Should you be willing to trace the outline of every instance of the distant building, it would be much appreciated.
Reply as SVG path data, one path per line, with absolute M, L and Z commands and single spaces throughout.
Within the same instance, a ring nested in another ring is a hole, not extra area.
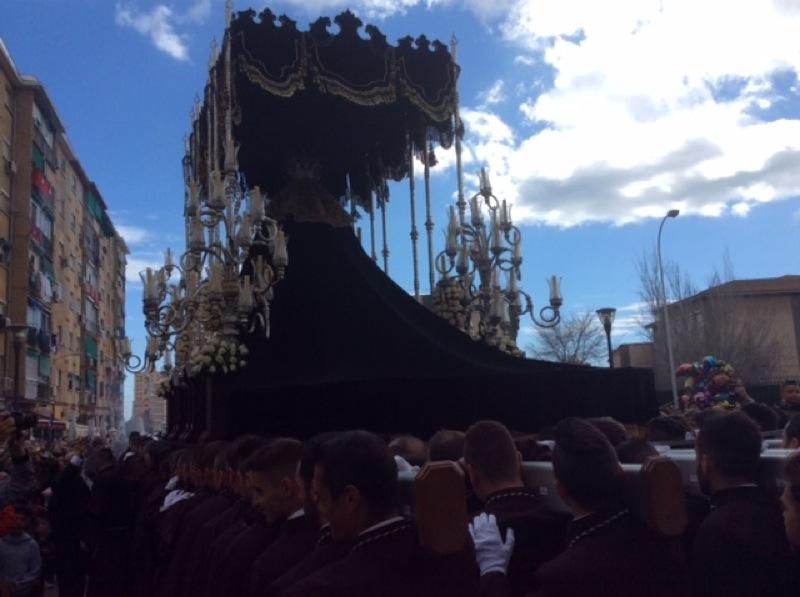
M 165 431 L 167 426 L 167 415 L 166 400 L 158 395 L 158 391 L 161 381 L 165 379 L 165 374 L 158 371 L 135 374 L 133 413 L 133 420 L 140 419 L 144 422 L 144 430 L 147 434 L 159 431 Z
M 0 396 L 6 409 L 16 407 L 38 413 L 41 420 L 53 419 L 56 425 L 82 425 L 101 433 L 122 426 L 124 366 L 119 356 L 120 340 L 125 334 L 125 271 L 127 247 L 112 223 L 104 199 L 79 162 L 67 138 L 63 124 L 42 83 L 33 77 L 20 74 L 0 39 L 0 376 Z
M 613 352 L 613 362 L 615 367 L 630 367 L 652 369 L 655 363 L 653 342 L 643 342 L 641 343 L 620 344 Z
M 800 275 L 787 275 L 782 277 L 731 281 L 721 284 L 669 305 L 670 328 L 676 367 L 683 362 L 697 361 L 710 354 L 730 362 L 748 386 L 775 386 L 787 379 L 800 379 Z M 670 379 L 667 365 L 666 342 L 659 309 L 653 326 L 654 342 L 653 356 L 657 390 L 670 390 Z

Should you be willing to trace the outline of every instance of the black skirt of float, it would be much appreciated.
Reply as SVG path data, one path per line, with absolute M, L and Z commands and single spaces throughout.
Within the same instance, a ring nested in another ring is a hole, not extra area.
M 173 403 L 171 426 L 192 420 L 194 435 L 206 431 L 213 435 L 231 437 L 245 432 L 306 437 L 322 431 L 361 428 L 387 433 L 408 432 L 426 437 L 440 428 L 463 429 L 478 419 L 498 419 L 517 431 L 536 431 L 566 416 L 613 416 L 626 423 L 641 423 L 658 413 L 650 370 L 630 369 L 610 370 L 513 358 L 470 338 L 428 310 L 386 276 L 364 252 L 350 228 L 335 228 L 326 224 L 288 224 L 290 264 L 285 279 L 276 287 L 271 309 L 271 338 L 251 337 L 247 341 L 250 352 L 248 365 L 234 375 L 217 375 L 191 385 L 170 399 Z

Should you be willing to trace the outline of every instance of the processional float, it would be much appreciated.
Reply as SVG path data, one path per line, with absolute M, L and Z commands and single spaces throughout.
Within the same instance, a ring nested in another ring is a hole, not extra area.
M 479 418 L 497 418 L 518 430 L 533 431 L 568 415 L 611 415 L 627 422 L 641 422 L 657 413 L 651 373 L 641 370 L 609 370 L 525 360 L 516 344 L 521 320 L 529 315 L 538 326 L 557 325 L 562 303 L 558 277 L 550 278 L 549 303 L 536 314 L 532 298 L 520 287 L 521 237 L 506 202 L 494 197 L 487 171 L 480 170 L 478 193 L 466 199 L 460 149 L 464 131 L 458 108 L 456 49 L 424 37 L 400 39 L 394 47 L 375 26 L 366 26 L 348 10 L 331 21 L 321 17 L 304 32 L 288 17 L 249 10 L 234 14 L 228 1 L 222 48 L 212 47 L 208 83 L 193 107 L 184 160 L 186 247 L 180 258 L 167 251 L 163 268 L 143 272 L 145 325 L 149 340 L 143 360 L 124 347 L 132 370 L 152 368 L 160 361 L 168 373 L 163 384 L 171 433 L 187 437 L 233 435 L 244 432 L 306 436 L 319 431 L 360 427 L 379 432 L 407 432 L 425 435 L 443 427 L 463 428 Z M 407 179 L 414 294 L 404 291 L 390 279 L 389 182 Z M 456 201 L 450 209 L 443 250 L 436 252 L 430 177 L 437 148 L 455 148 L 457 180 Z M 425 244 L 420 251 L 417 212 L 424 209 Z M 423 192 L 416 191 L 415 167 L 423 169 Z M 429 295 L 422 295 L 421 271 L 427 270 Z

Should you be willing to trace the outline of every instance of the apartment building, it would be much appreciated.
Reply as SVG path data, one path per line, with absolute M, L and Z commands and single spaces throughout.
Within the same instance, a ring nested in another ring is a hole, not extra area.
M 166 400 L 158 395 L 159 384 L 166 376 L 165 372 L 153 371 L 136 374 L 134 381 L 134 392 L 133 415 L 134 420 L 141 418 L 146 433 L 153 433 L 159 431 L 165 431 L 167 426 L 167 417 Z
M 42 84 L 35 78 L 19 74 L 7 49 L 0 39 L 0 134 L 2 157 L 0 172 L 0 303 L 3 340 L 0 344 L 0 392 L 6 408 L 26 409 L 38 413 L 43 425 L 83 424 L 100 432 L 122 426 L 124 367 L 119 358 L 119 339 L 124 336 L 124 276 L 127 248 L 113 226 L 100 191 L 85 172 L 68 141 L 62 123 Z

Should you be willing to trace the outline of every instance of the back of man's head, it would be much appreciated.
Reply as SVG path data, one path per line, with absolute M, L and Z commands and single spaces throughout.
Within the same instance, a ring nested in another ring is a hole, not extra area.
M 470 427 L 465 434 L 464 459 L 467 465 L 479 473 L 481 477 L 493 484 L 520 482 L 520 469 L 519 454 L 513 439 L 508 429 L 502 424 L 496 421 L 486 420 L 477 422 Z
M 422 466 L 428 461 L 428 453 L 427 446 L 423 440 L 417 437 L 410 435 L 400 435 L 393 438 L 388 444 L 388 448 L 392 455 L 401 457 L 414 466 Z
M 755 480 L 761 452 L 762 438 L 757 424 L 746 414 L 738 412 L 716 414 L 705 418 L 696 442 L 698 457 L 708 457 L 714 472 L 727 481 L 744 482 L 751 482 Z
M 614 448 L 604 434 L 588 421 L 572 417 L 565 419 L 558 423 L 554 431 L 555 444 L 552 458 L 555 477 L 572 500 L 584 510 L 591 512 L 617 500 L 619 496 L 622 473 Z
M 313 478 L 315 466 L 321 460 L 326 444 L 338 436 L 336 432 L 325 432 L 312 437 L 304 442 L 301 455 L 299 469 L 298 469 L 301 480 L 305 485 L 306 489 L 310 489 Z
M 614 448 L 629 437 L 626 429 L 622 423 L 611 417 L 594 417 L 586 420 L 604 434 Z
M 98 472 L 109 469 L 113 469 L 116 462 L 112 451 L 108 448 L 101 448 L 96 455 L 96 468 Z
M 642 464 L 650 458 L 658 456 L 658 452 L 656 448 L 646 440 L 639 438 L 632 438 L 624 441 L 615 448 L 619 462 L 625 464 Z
M 761 432 L 774 431 L 778 429 L 779 423 L 778 414 L 767 405 L 755 402 L 750 402 L 742 406 L 741 410 L 753 420 L 759 427 Z
M 800 448 L 800 414 L 796 414 L 791 417 L 784 428 L 783 435 L 783 447 L 787 449 L 795 449 Z
M 365 502 L 366 507 L 372 516 L 379 517 L 391 514 L 395 508 L 398 483 L 396 463 L 385 442 L 375 435 L 365 431 L 345 431 L 326 442 L 318 465 L 325 485 L 334 499 L 338 499 L 349 485 L 354 487 Z
M 243 464 L 244 472 L 261 475 L 266 480 L 271 483 L 275 483 L 285 478 L 294 479 L 303 448 L 302 443 L 296 439 L 288 438 L 277 438 L 269 441 L 267 445 L 256 450 Z
M 649 420 L 647 424 L 647 433 L 648 439 L 652 442 L 660 442 L 686 440 L 686 432 L 691 431 L 690 427 L 676 417 L 664 416 L 658 416 Z
M 428 441 L 428 447 L 429 459 L 432 461 L 440 461 L 445 460 L 458 461 L 464 456 L 465 434 L 463 431 L 443 429 L 435 433 Z

